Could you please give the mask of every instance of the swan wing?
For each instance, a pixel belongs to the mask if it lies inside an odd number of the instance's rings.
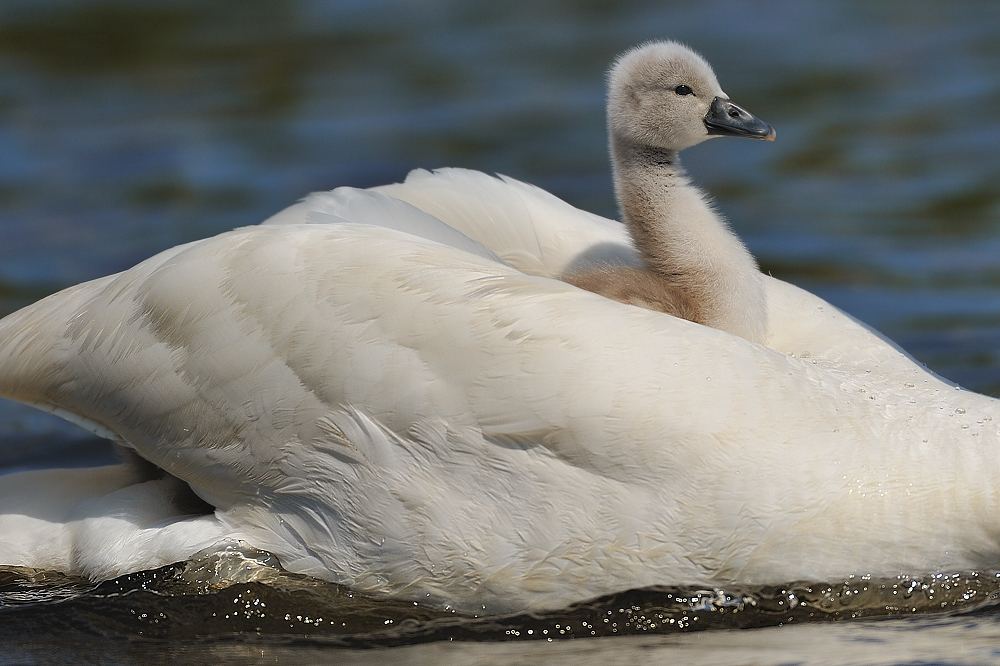
[[[368,224],[397,230],[459,249],[493,261],[504,263],[493,251],[437,218],[402,200],[374,190],[364,190],[348,187],[341,187],[331,191],[313,193],[300,202],[265,220],[261,225],[318,224],[334,224],[341,223]]]
[[[505,176],[495,177],[476,171],[457,168],[447,168],[434,171],[413,170],[403,183],[382,186],[372,189],[411,203],[495,251],[511,265],[528,274],[553,277],[603,264],[635,264],[636,258],[628,234],[622,224],[576,208],[541,188]]]
[[[308,442],[324,436],[317,420],[337,406],[355,406],[396,432],[404,432],[422,415],[433,415],[453,424],[475,426],[488,435],[525,438],[613,474],[617,465],[642,468],[633,455],[637,440],[616,431],[622,420],[642,423],[666,391],[677,408],[656,418],[677,421],[663,430],[695,434],[704,422],[703,394],[683,388],[688,374],[758,377],[789,359],[695,324],[612,302],[556,280],[531,276],[472,254],[381,227],[347,224],[246,228],[165,252],[123,273],[66,290],[5,318],[0,326],[0,394],[70,416],[92,430],[133,446],[141,455],[186,480],[231,478],[229,490],[266,481],[273,442]],[[737,400],[742,387],[715,383],[712,427],[737,427],[736,415],[718,409]],[[719,346],[732,353],[701,358],[703,351]],[[231,501],[205,488],[217,507]]]
[[[381,196],[366,212],[354,206],[349,213],[343,203],[338,202],[340,216],[351,220],[385,226],[385,217],[374,212],[392,208],[384,199],[391,197],[425,213],[430,219],[414,218],[414,222],[392,227],[463,249],[463,244],[453,240],[455,236],[441,232],[438,226],[445,226],[495,253],[523,273],[551,277],[601,264],[635,264],[635,252],[622,224],[576,208],[542,189],[508,177],[494,177],[477,171],[446,167],[432,172],[420,169],[412,171],[404,182],[371,188],[368,192]],[[358,190],[339,188],[329,193],[317,193],[269,218],[263,225],[283,225],[336,220],[315,215],[332,197],[344,202],[344,192],[356,198]],[[391,213],[412,215],[412,209],[397,209]]]

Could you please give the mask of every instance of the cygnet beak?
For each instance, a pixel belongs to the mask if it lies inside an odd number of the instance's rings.
[[[715,97],[704,120],[709,135],[724,135],[737,136],[774,141],[776,137],[776,132],[770,125],[762,121],[727,98]]]

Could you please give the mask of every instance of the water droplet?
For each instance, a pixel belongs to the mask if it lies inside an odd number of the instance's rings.
[[[956,414],[965,414],[966,412],[967,411],[963,408],[956,408],[955,411]]]

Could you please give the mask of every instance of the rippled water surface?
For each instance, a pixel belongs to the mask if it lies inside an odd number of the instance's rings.
[[[480,2],[433,0],[179,2],[144,0],[10,0],[0,4],[0,315],[60,288],[123,269],[162,249],[260,220],[313,190],[394,182],[416,167],[464,166],[526,179],[594,212],[615,216],[603,129],[603,72],[616,53],[647,38],[681,38],[706,55],[730,96],[778,128],[777,143],[716,140],[684,153],[691,175],[710,192],[768,272],[812,290],[886,333],[939,373],[977,391],[1000,394],[1000,5],[990,2],[690,2],[590,0]],[[740,663],[983,663],[999,659],[1000,633],[993,601],[1000,584],[993,573],[950,572],[939,578],[805,582],[767,590],[638,590],[552,614],[485,620],[351,596],[343,589],[277,572],[264,564],[245,583],[223,588],[204,582],[189,563],[98,585],[41,572],[0,569],[0,663],[96,662],[115,663],[381,663],[389,657],[432,663],[637,663],[667,660]],[[0,470],[107,463],[114,459],[110,446],[27,408],[0,401]]]
[[[943,575],[879,580],[862,576],[832,583],[807,583],[729,590],[652,588],[622,592],[553,611],[489,617],[464,616],[412,602],[376,600],[337,585],[283,572],[266,552],[234,547],[224,552],[98,584],[58,574],[11,567],[0,569],[1,663],[23,659],[74,662],[95,657],[114,663],[202,663],[207,652],[222,663],[265,661],[384,663],[386,648],[408,655],[460,663],[573,658],[595,664],[630,654],[623,663],[632,663],[651,650],[669,658],[679,646],[726,652],[745,639],[748,648],[759,641],[762,628],[784,626],[814,640],[846,639],[844,648],[873,639],[894,649],[856,650],[869,663],[886,656],[897,662],[915,646],[911,637],[897,647],[887,637],[930,630],[960,633],[980,624],[990,638],[997,634],[995,609],[1000,597],[1000,573]],[[841,663],[839,656],[813,652],[810,644],[787,632],[783,656],[816,663]],[[826,637],[811,626],[833,627],[837,620],[852,620],[849,631],[839,627]],[[548,644],[586,638],[569,651]],[[951,656],[982,658],[1000,645],[975,655],[952,650]],[[416,647],[445,642],[458,646],[447,649]],[[862,621],[871,618],[895,618],[878,625]],[[761,654],[744,653],[759,664]]]

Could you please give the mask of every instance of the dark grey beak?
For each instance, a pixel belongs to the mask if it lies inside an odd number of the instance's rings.
[[[728,99],[716,97],[712,103],[704,121],[710,135],[722,135],[737,136],[774,141],[776,137],[776,132],[770,125],[762,121]]]

